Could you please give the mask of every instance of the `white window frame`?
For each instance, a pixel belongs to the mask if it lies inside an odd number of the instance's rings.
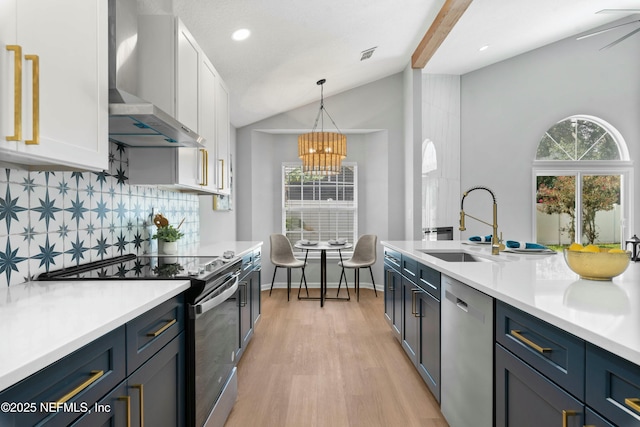
[[[608,123],[597,117],[582,115],[574,115],[559,121],[558,123],[568,119],[589,120],[594,122],[603,127],[613,138],[618,147],[621,156],[621,160],[533,160],[532,177],[531,200],[535,202],[537,193],[537,176],[575,176],[576,182],[576,205],[581,207],[582,180],[584,176],[597,175],[619,175],[621,179],[620,193],[622,209],[620,223],[620,241],[624,242],[630,234],[629,225],[633,223],[634,213],[634,183],[633,164],[629,157],[627,146],[621,134]],[[582,238],[582,213],[580,208],[576,210],[575,225],[576,239],[579,243]],[[537,236],[536,203],[532,202],[532,237]]]
[[[340,206],[338,201],[333,209],[331,207],[325,208],[331,212],[334,209],[341,210],[351,210],[353,213],[353,229],[348,241],[355,246],[358,236],[358,168],[356,162],[342,162],[342,166],[353,168],[354,173],[353,184],[353,188],[354,198],[352,206]],[[286,221],[287,211],[285,190],[286,176],[286,169],[293,167],[302,168],[302,162],[283,162],[281,170],[281,226],[282,234],[287,235]],[[348,250],[342,250],[340,255],[337,251],[327,251],[327,258],[332,259],[339,259],[341,254],[343,259],[348,259],[352,254],[352,249]],[[320,258],[320,251],[309,251],[308,256],[309,259]],[[317,209],[310,205],[309,209]],[[290,243],[295,245],[295,240]],[[323,203],[321,200],[319,203]]]

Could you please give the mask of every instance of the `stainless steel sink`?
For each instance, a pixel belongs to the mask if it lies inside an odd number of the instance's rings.
[[[448,252],[425,250],[419,250],[428,255],[433,256],[442,260],[449,262],[493,262],[492,260],[482,257],[477,256],[466,252]]]

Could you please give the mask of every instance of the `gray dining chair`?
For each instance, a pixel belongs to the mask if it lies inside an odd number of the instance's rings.
[[[287,298],[288,302],[291,288],[291,269],[296,268],[302,268],[302,275],[300,283],[299,292],[300,292],[303,280],[308,297],[309,294],[305,274],[305,270],[306,262],[295,258],[291,244],[287,237],[282,234],[270,234],[270,259],[273,265],[275,266],[269,296],[271,296],[278,267],[285,268],[287,269]]]
[[[375,285],[373,274],[371,266],[376,263],[377,255],[376,247],[377,241],[377,236],[371,234],[361,236],[356,243],[352,257],[348,260],[343,261],[339,263],[342,268],[338,289],[338,293],[339,293],[343,277],[348,290],[347,280],[345,268],[354,269],[354,287],[356,291],[357,299],[359,302],[359,270],[362,268],[369,268],[370,273],[375,294],[377,298],[377,291]]]

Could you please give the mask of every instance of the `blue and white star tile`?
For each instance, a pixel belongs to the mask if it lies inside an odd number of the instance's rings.
[[[63,214],[63,200],[62,196],[50,193],[48,187],[36,186],[30,197],[30,206],[29,217],[30,223],[36,233],[44,233],[58,230],[64,221]]]
[[[49,234],[37,234],[30,246],[29,273],[35,277],[44,272],[57,269],[62,268],[63,264],[62,255],[63,251],[62,242],[54,238],[50,238]]]
[[[38,172],[32,172],[30,173],[30,177],[34,180],[34,184],[40,186],[45,186],[45,187],[49,185],[50,178],[53,174],[55,176],[56,172],[44,171],[40,171]]]
[[[112,250],[109,235],[102,230],[100,232],[94,233],[94,235],[90,237],[90,261],[96,261],[111,257]]]
[[[63,260],[63,264],[65,268],[75,266],[89,262],[90,256],[90,238],[86,230],[79,230],[75,235],[65,241]]]
[[[96,228],[100,228],[107,227],[110,222],[112,217],[111,210],[111,205],[110,200],[107,199],[104,194],[99,194],[99,196],[93,199],[91,205],[91,221]]]
[[[28,212],[29,202],[28,195],[23,192],[20,184],[1,181],[0,184],[0,236],[13,234],[17,234],[21,229],[19,228],[21,224],[28,224],[29,218],[29,210]]]
[[[0,284],[9,285],[14,285],[23,282],[23,277],[29,275],[28,250],[28,245],[22,240],[21,236],[6,236],[0,240],[1,245],[0,248]]]
[[[75,230],[86,229],[90,218],[90,200],[86,197],[86,193],[76,191],[75,196],[65,198],[64,203],[64,221],[69,225],[70,229]]]
[[[5,181],[8,177],[8,182],[17,183],[21,183],[24,179],[28,177],[29,173],[27,170],[13,169],[0,169],[1,173],[0,174],[0,181]]]

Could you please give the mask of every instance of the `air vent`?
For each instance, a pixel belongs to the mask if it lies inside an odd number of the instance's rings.
[[[363,61],[370,58],[373,54],[377,46],[368,49],[361,52],[361,56],[360,60]]]

